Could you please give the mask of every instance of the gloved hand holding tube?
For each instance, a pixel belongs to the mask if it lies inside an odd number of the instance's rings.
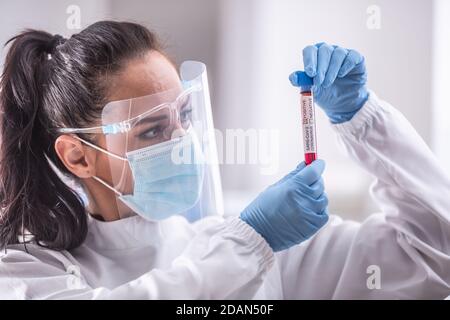
[[[241,213],[240,218],[251,226],[264,237],[274,251],[280,251],[300,243],[314,235],[328,220],[328,200],[324,190],[322,175],[325,164],[323,160],[317,160],[317,144],[315,124],[314,98],[327,115],[332,123],[340,123],[350,120],[366,102],[369,94],[366,88],[366,71],[363,57],[355,51],[319,43],[318,45],[306,47],[303,52],[303,59],[306,72],[298,71],[291,74],[290,79],[292,84],[300,88],[305,160],[292,172],[275,184],[269,187],[263,192]]]
[[[307,167],[304,162],[300,163],[295,170],[294,170],[275,184],[270,186],[264,191],[241,213],[240,218],[255,229],[268,243],[275,252],[283,250],[300,243],[314,235],[328,220],[328,199],[324,191],[324,184],[321,176],[325,167],[325,162],[322,160],[317,160]]]
[[[304,77],[304,73],[313,79],[313,83],[312,92],[317,103],[325,112],[332,123],[342,123],[350,120],[362,107],[369,97],[369,93],[366,86],[367,76],[364,57],[355,50],[347,49],[337,46],[331,46],[325,43],[321,43],[304,48],[303,53],[304,72],[298,71],[292,73],[289,78],[293,86],[300,87],[303,85]]]

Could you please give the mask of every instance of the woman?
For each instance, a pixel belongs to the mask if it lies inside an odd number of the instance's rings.
[[[366,90],[364,60],[355,52],[323,44],[309,47],[304,51],[305,71],[314,79],[317,101],[329,116],[349,154],[379,178],[374,190],[384,213],[372,216],[363,223],[344,222],[335,216],[316,236],[310,237],[327,222],[327,201],[321,177],[325,164],[319,160],[306,167],[303,163],[281,180],[264,191],[236,218],[225,220],[219,217],[188,218],[187,212],[202,213],[203,203],[209,204],[205,189],[213,176],[201,160],[176,166],[167,154],[179,146],[195,159],[203,158],[206,148],[196,134],[207,126],[196,125],[194,113],[207,103],[205,88],[188,76],[191,71],[181,70],[182,83],[171,61],[162,53],[153,35],[143,27],[135,24],[103,21],[93,25],[67,40],[38,31],[28,31],[12,39],[2,79],[1,243],[5,250],[0,262],[0,285],[2,298],[66,299],[170,299],[287,298],[442,298],[449,294],[450,282],[449,181],[417,134],[397,111]],[[52,165],[79,182],[88,195],[89,205],[85,208],[81,198],[61,180]],[[374,289],[367,285],[367,267],[377,265],[381,271],[381,287]],[[294,73],[290,81],[298,84]],[[424,169],[416,170],[419,162]]]

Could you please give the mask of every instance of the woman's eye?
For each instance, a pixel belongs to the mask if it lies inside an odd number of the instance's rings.
[[[145,139],[151,139],[157,137],[161,134],[161,130],[160,126],[156,126],[145,130],[137,136],[140,138]]]

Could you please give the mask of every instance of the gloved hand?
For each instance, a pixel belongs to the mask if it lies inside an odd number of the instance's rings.
[[[367,76],[364,57],[356,51],[343,48],[322,43],[304,48],[303,53],[304,68],[307,75],[313,78],[314,82],[313,91],[316,103],[324,110],[332,123],[341,123],[350,120],[366,102],[369,96],[366,86]],[[289,79],[294,86],[298,86],[297,71],[290,75]]]
[[[275,184],[270,186],[264,191],[241,213],[240,218],[256,230],[268,243],[275,252],[283,250],[300,243],[309,238],[319,230],[328,220],[328,214],[327,210],[328,202],[327,196],[324,192],[324,185],[321,176],[325,167],[324,161],[320,160],[316,160],[307,167],[303,161],[297,168]]]

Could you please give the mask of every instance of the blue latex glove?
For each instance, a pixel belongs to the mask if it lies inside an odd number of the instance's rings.
[[[325,167],[324,161],[320,160],[316,160],[308,166],[303,162],[293,171],[275,184],[270,186],[264,191],[241,213],[240,218],[256,230],[268,243],[275,252],[283,250],[300,243],[315,234],[328,220],[328,214],[327,209],[328,203],[328,199],[324,191],[323,179],[321,177]]]
[[[323,43],[312,46],[308,46],[303,51],[303,59],[305,71],[308,76],[312,77],[314,81],[313,92],[316,102],[325,112],[332,123],[341,123],[350,120],[362,107],[367,100],[369,96],[366,86],[367,76],[364,57],[356,51],[342,48]],[[290,75],[289,79],[294,86],[299,86],[297,74],[299,70]]]

